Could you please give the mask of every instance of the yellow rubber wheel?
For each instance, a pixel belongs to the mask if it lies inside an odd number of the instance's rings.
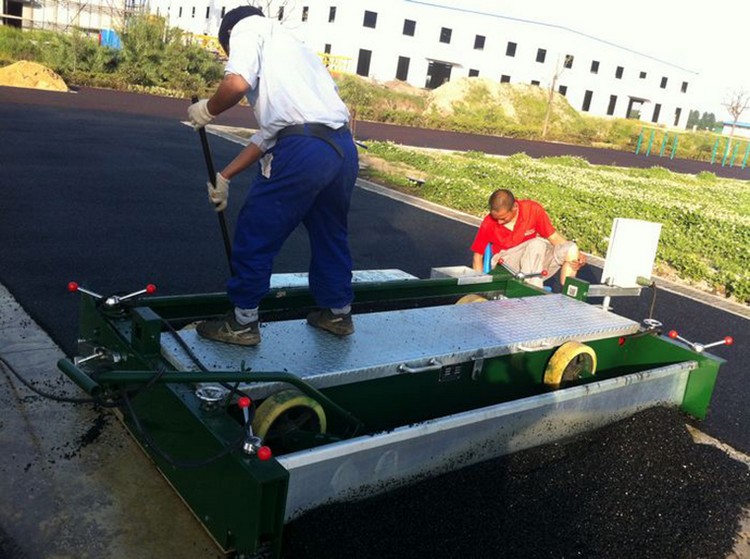
[[[264,400],[257,408],[252,424],[254,434],[265,440],[279,439],[285,435],[297,430],[325,433],[327,426],[325,412],[319,403],[315,400],[294,389],[286,389],[275,393]]]
[[[560,346],[551,356],[544,373],[544,383],[548,388],[556,389],[580,379],[584,374],[595,375],[597,363],[596,354],[592,348],[577,341],[569,341]]]
[[[484,297],[477,294],[468,294],[461,297],[455,304],[465,304],[472,303],[485,302],[489,300]]]

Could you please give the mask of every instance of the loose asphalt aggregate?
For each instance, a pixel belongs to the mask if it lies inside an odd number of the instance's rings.
[[[576,440],[535,449],[461,470],[358,503],[323,507],[288,525],[285,538],[285,557],[725,557],[731,550],[742,508],[750,506],[748,469],[717,449],[691,443],[684,429],[685,418],[675,411],[654,410]],[[133,291],[152,281],[163,295],[223,291],[227,268],[217,220],[207,204],[204,187],[206,172],[197,136],[180,122],[187,102],[88,90],[75,94],[51,94],[0,88],[0,131],[6,140],[0,153],[2,196],[0,200],[0,281],[68,356],[76,353],[78,297],[65,291],[69,280],[104,294]],[[351,243],[357,269],[398,268],[424,278],[432,267],[467,263],[474,226],[403,204],[369,190],[356,189],[351,216]],[[708,343],[731,333],[738,344],[714,351],[729,360],[721,370],[709,417],[699,427],[744,452],[750,451],[745,363],[749,363],[747,318],[713,305],[659,289],[655,316],[688,338]],[[305,271],[309,252],[303,231],[292,235],[274,265],[277,272]],[[614,302],[616,312],[640,321],[651,306],[648,291],[639,297]],[[211,137],[215,161],[227,161],[236,153],[237,145]],[[227,219],[231,228],[247,185],[235,180]],[[88,452],[99,441],[96,415],[79,439]],[[73,462],[81,458],[59,441],[54,460]],[[247,112],[238,109],[222,122],[247,126]],[[587,279],[598,280],[596,268],[589,266]],[[388,129],[396,140],[400,131]]]

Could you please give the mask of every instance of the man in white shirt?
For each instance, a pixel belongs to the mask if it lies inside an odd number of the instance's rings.
[[[288,33],[274,20],[266,19],[258,8],[243,6],[229,11],[222,20],[218,39],[229,56],[223,80],[211,98],[199,101],[188,108],[188,117],[196,129],[206,125],[217,115],[235,105],[245,96],[253,109],[260,128],[247,145],[216,177],[216,187],[208,183],[209,198],[219,212],[227,206],[230,179],[256,162],[260,162],[260,171],[255,178],[237,222],[232,255],[233,277],[228,281],[227,291],[235,309],[222,319],[201,322],[196,329],[202,337],[222,342],[249,346],[259,344],[258,309],[261,298],[268,292],[273,261],[285,240],[301,222],[307,228],[311,247],[309,282],[311,293],[320,309],[308,314],[307,323],[340,336],[352,334],[354,329],[351,317],[352,287],[352,262],[348,244],[348,214],[353,187],[358,173],[358,154],[348,127],[349,112],[337,93],[336,85],[318,57]]]

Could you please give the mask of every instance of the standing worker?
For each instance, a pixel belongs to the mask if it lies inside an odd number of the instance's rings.
[[[309,324],[340,336],[352,334],[354,330],[351,316],[352,288],[352,261],[348,243],[348,210],[358,171],[358,154],[348,127],[349,112],[337,92],[335,83],[319,59],[273,20],[266,19],[259,8],[242,6],[229,11],[221,21],[218,40],[229,57],[222,82],[211,98],[198,101],[188,108],[188,117],[195,130],[199,129],[236,104],[246,95],[259,124],[259,130],[235,159],[216,175],[216,186],[208,184],[209,200],[222,212],[227,205],[230,180],[258,161],[261,167],[253,182],[237,222],[232,257],[233,276],[228,282],[226,290],[235,308],[222,319],[201,322],[196,329],[201,337],[222,342],[250,346],[259,344],[258,308],[261,298],[269,291],[273,260],[287,238],[301,222],[307,228],[311,249],[309,288],[319,308],[306,317]]]
[[[475,271],[482,271],[484,254],[489,242],[492,246],[492,267],[501,259],[511,267],[527,274],[547,272],[550,277],[560,269],[560,285],[564,286],[567,277],[575,277],[578,271],[586,262],[585,255],[579,251],[575,243],[567,240],[553,227],[550,219],[543,207],[537,202],[530,200],[516,200],[512,192],[506,189],[498,189],[489,197],[489,213],[482,222],[471,248],[474,253],[472,266]],[[542,278],[534,277],[525,281],[541,288],[543,282]]]

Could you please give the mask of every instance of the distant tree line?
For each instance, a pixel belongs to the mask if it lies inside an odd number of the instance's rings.
[[[717,122],[714,114],[705,112],[701,115],[698,110],[690,110],[686,125],[686,129],[691,130],[695,127],[699,130],[713,130],[722,123]]]

